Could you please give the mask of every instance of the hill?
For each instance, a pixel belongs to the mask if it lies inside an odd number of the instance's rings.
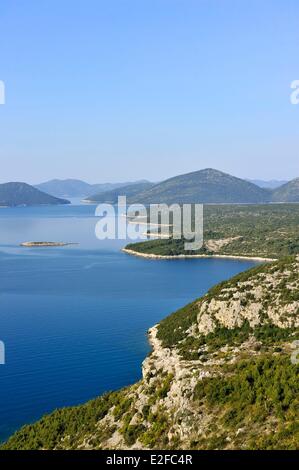
[[[92,189],[92,185],[80,180],[74,179],[68,179],[62,180],[58,179],[54,179],[49,181],[35,185],[36,188],[47,193],[57,197],[82,197],[88,195]]]
[[[92,202],[105,203],[116,204],[118,200],[118,195],[125,195],[128,199],[128,201],[135,198],[139,194],[145,191],[153,186],[153,183],[146,181],[134,183],[122,186],[115,189],[91,195],[84,200],[87,202]]]
[[[75,179],[54,179],[46,182],[35,185],[36,188],[47,193],[57,197],[82,197],[82,198],[98,193],[107,191],[111,191],[117,188],[134,184],[134,182],[111,183],[91,184],[85,182],[81,180]]]
[[[260,179],[252,180],[248,179],[246,180],[260,187],[270,189],[275,189],[287,183],[289,181],[283,180],[258,180]]]
[[[165,204],[180,203],[260,203],[270,201],[270,193],[265,189],[259,187],[249,182],[214,169],[206,169],[174,177],[160,183],[130,199],[129,202],[136,202],[146,204],[167,203]]]
[[[2,449],[244,449],[299,449],[299,365],[294,362],[294,341],[299,339],[299,256],[294,256],[254,268],[214,287],[207,294],[169,316],[148,331],[153,350],[143,363],[142,378],[139,382],[122,390],[106,394],[83,405],[57,410],[32,425],[25,426],[3,445]]]
[[[299,201],[299,178],[295,178],[297,179],[292,180],[289,182],[274,190],[272,194],[272,201],[275,202],[290,202],[294,203],[294,202],[298,203]]]
[[[0,184],[0,206],[9,206],[32,205],[50,205],[65,204],[69,204],[69,200],[54,197],[39,190],[32,186],[22,182],[10,182],[8,183]]]

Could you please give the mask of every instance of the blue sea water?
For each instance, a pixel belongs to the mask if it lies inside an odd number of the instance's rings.
[[[205,292],[214,284],[254,265],[252,261],[214,259],[164,260],[148,260],[129,256],[119,251],[126,241],[99,241],[94,234],[96,219],[94,215],[95,206],[74,204],[68,206],[5,208],[0,209],[0,338],[6,345],[6,365],[0,365],[0,440],[3,440],[23,424],[33,422],[44,414],[59,407],[81,403],[102,393],[133,383],[141,377],[141,363],[150,349],[146,337],[147,329],[169,314]],[[78,245],[55,248],[27,248],[18,246],[21,242],[29,240],[66,241],[78,242]]]

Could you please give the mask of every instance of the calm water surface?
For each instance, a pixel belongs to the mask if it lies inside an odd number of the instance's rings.
[[[62,406],[81,403],[104,392],[133,383],[141,377],[141,362],[149,351],[146,335],[147,329],[171,312],[204,293],[214,284],[252,266],[254,262],[231,260],[146,260],[129,256],[119,252],[125,241],[98,241],[94,234],[96,219],[94,215],[95,206],[75,205],[70,206],[0,209],[0,340],[4,341],[6,348],[6,364],[0,366],[0,440],[4,439],[21,425],[32,422],[45,413]],[[59,248],[21,248],[18,243],[29,240],[72,241],[80,245]]]

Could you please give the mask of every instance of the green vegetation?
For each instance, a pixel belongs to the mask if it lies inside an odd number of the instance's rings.
[[[155,395],[158,399],[161,399],[166,398],[167,395],[170,389],[170,386],[174,376],[172,375],[174,374],[167,374],[161,386],[161,387],[156,390]]]
[[[186,332],[188,328],[192,326],[195,322],[197,317],[198,311],[198,301],[194,301],[170,315],[164,319],[160,322],[157,335],[158,339],[162,341],[163,347],[171,347],[175,346],[186,337]]]
[[[182,204],[187,203],[259,203],[271,201],[271,192],[245,180],[243,180],[217,170],[210,168],[174,177],[161,182],[129,199],[129,202],[135,202],[145,204],[165,203],[169,204],[176,203]]]
[[[204,437],[199,435],[198,439],[190,441],[190,447],[198,449],[218,449],[230,447],[230,443],[234,438],[234,446],[246,449],[298,449],[299,428],[297,419],[299,411],[299,366],[291,363],[289,357],[285,355],[274,356],[266,354],[240,361],[222,367],[221,374],[200,380],[195,387],[193,397],[190,397],[198,411],[199,415],[203,414],[210,416],[212,421],[209,429]],[[170,441],[168,435],[172,420],[161,404],[153,413],[150,405],[146,405],[138,423],[130,424],[136,412],[133,399],[128,400],[127,393],[131,394],[133,390],[127,389],[120,392],[110,393],[80,406],[57,410],[33,425],[25,426],[3,445],[1,449],[77,449],[84,443],[94,448],[100,448],[103,441],[110,438],[116,429],[115,425],[98,426],[100,422],[112,408],[113,414],[121,423],[120,432],[127,446],[131,446],[138,441],[147,448],[179,448],[180,444],[176,436]],[[237,429],[242,430],[242,434],[238,437]],[[167,376],[165,381],[173,380]],[[161,399],[166,397],[162,394]]]
[[[216,352],[221,348],[225,346],[234,347],[238,347],[252,336],[265,347],[278,347],[282,342],[293,341],[299,339],[299,328],[280,328],[272,324],[266,324],[252,329],[246,320],[242,326],[231,329],[219,326],[214,331],[207,334],[208,335],[188,336],[184,335],[181,329],[177,330],[184,338],[176,345],[181,357],[187,360],[191,360],[206,359],[206,353],[212,353]],[[178,336],[174,336],[165,335],[165,329],[158,336],[161,338],[165,337],[166,341],[162,343],[166,348],[166,345],[171,346],[170,340]],[[204,350],[202,348],[206,346]]]
[[[248,291],[248,287],[245,283],[249,281],[257,279],[259,275],[263,275],[272,274],[276,272],[280,272],[282,273],[286,270],[288,270],[287,282],[298,279],[297,271],[292,268],[295,257],[293,256],[286,256],[274,262],[265,264],[261,264],[250,269],[240,273],[235,276],[212,287],[206,294],[205,298],[209,300],[215,299],[216,300],[222,298],[223,291],[224,289],[229,290],[236,289],[240,292]],[[285,279],[279,283],[281,284],[275,286],[275,293],[279,293],[281,295],[285,295]]]
[[[130,244],[126,248],[142,253],[168,256],[200,254],[211,255],[216,254],[238,256],[278,258],[299,253],[299,204],[281,204],[277,205],[224,205],[220,206],[212,205],[204,206],[204,245],[199,251],[184,251],[184,240],[162,239]],[[217,249],[217,240],[219,244]]]
[[[299,411],[299,366],[292,364],[288,356],[276,356],[264,355],[253,359],[241,361],[236,365],[226,366],[226,375],[222,377],[212,377],[198,382],[194,392],[194,400],[210,409],[218,417],[217,427],[228,436],[238,428],[249,429],[259,429],[258,435],[253,438],[249,431],[242,435],[243,442],[242,447],[253,448],[298,448],[299,442],[294,439],[294,430],[298,434],[299,428],[295,421]],[[271,422],[280,428],[280,437],[278,440],[276,433],[265,433],[265,427],[271,426]],[[210,448],[209,437],[197,444],[201,447]],[[228,445],[228,441],[222,442],[224,447]],[[215,440],[215,434],[210,438]],[[282,428],[286,429],[283,434]]]
[[[234,347],[238,347],[252,336],[259,342],[263,343],[263,348],[272,346],[275,353],[275,348],[279,350],[279,345],[282,343],[299,339],[299,329],[289,328],[283,329],[271,324],[263,325],[255,328],[251,328],[246,320],[242,326],[233,329],[229,329],[224,327],[218,327],[212,332],[205,336],[203,335],[196,337],[189,336],[178,345],[178,351],[184,359],[191,360],[206,358],[206,353],[212,353],[216,352],[221,348],[225,346]],[[203,346],[207,346],[205,353],[201,352],[200,350]]]
[[[186,332],[196,321],[199,310],[199,303],[203,301],[203,300],[208,301],[213,299],[218,300],[224,289],[237,288],[239,284],[247,281],[252,278],[254,278],[260,273],[265,273],[274,268],[272,263],[268,265],[259,265],[235,276],[228,281],[224,281],[211,288],[204,297],[197,299],[189,304],[178,310],[162,320],[159,324],[159,327],[157,337],[161,340],[164,347],[173,347],[178,345],[182,340],[186,340]],[[280,269],[280,266],[291,265],[294,259],[293,256],[274,263],[276,269]],[[227,334],[236,334],[227,332]],[[220,329],[221,331],[228,329]]]
[[[163,448],[167,447],[168,442],[168,438],[167,436],[169,428],[169,420],[168,416],[164,413],[162,409],[159,409],[155,414],[150,415],[149,419],[151,423],[150,428],[139,437],[140,442],[144,444],[146,447],[153,448]]]
[[[44,417],[36,423],[32,425],[27,425],[23,427],[9,439],[6,443],[1,446],[1,450],[10,449],[20,449],[25,450],[36,449],[58,449],[63,448],[76,449],[81,444],[85,437],[93,434],[97,434],[97,423],[106,416],[112,406],[121,407],[124,411],[123,401],[127,402],[126,397],[126,388],[120,391],[108,393],[101,396],[82,405],[71,407],[61,408]],[[103,429],[98,436],[98,443],[103,437]]]
[[[287,304],[298,302],[298,289],[291,286],[297,286],[298,278],[297,266],[295,262],[295,258],[291,256],[270,264],[263,264],[235,276],[228,281],[224,281],[210,289],[205,296],[189,304],[162,320],[159,325],[157,336],[164,347],[177,349],[183,358],[189,360],[206,359],[206,353],[214,353],[224,346],[235,347],[239,346],[251,337],[254,337],[256,341],[263,343],[263,347],[280,347],[281,343],[292,341],[299,338],[299,329],[291,327],[279,328],[269,318],[267,313],[275,300],[279,309],[278,305],[282,307]],[[230,301],[234,300],[233,296],[237,292],[240,299],[240,305],[245,309],[257,300],[253,294],[256,284],[259,288],[260,281],[272,275],[276,276],[275,292],[267,289],[259,300],[260,304],[260,319],[261,323],[254,328],[250,326],[248,321],[244,319],[241,326],[233,328],[227,328],[222,325],[213,317],[214,313],[210,312],[211,317],[216,325],[213,331],[206,334],[200,334],[197,330],[197,324],[200,307],[204,304],[208,306],[213,301],[223,301],[229,310]],[[192,335],[187,333],[192,329]],[[298,315],[298,308],[294,315]]]

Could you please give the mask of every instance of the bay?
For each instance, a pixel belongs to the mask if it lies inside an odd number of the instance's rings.
[[[203,294],[213,285],[253,266],[254,261],[215,259],[162,260],[150,260],[128,256],[120,251],[127,241],[110,240],[98,241],[94,232],[96,221],[94,216],[95,206],[75,203],[69,206],[6,208],[0,209],[0,338],[6,345],[6,364],[0,366],[0,440],[4,440],[20,426],[32,422],[56,408],[82,403],[106,391],[113,390],[135,382],[141,378],[141,363],[150,350],[146,335],[147,329],[175,310]],[[34,240],[77,242],[78,245],[55,248],[28,248],[18,246],[21,242]]]

